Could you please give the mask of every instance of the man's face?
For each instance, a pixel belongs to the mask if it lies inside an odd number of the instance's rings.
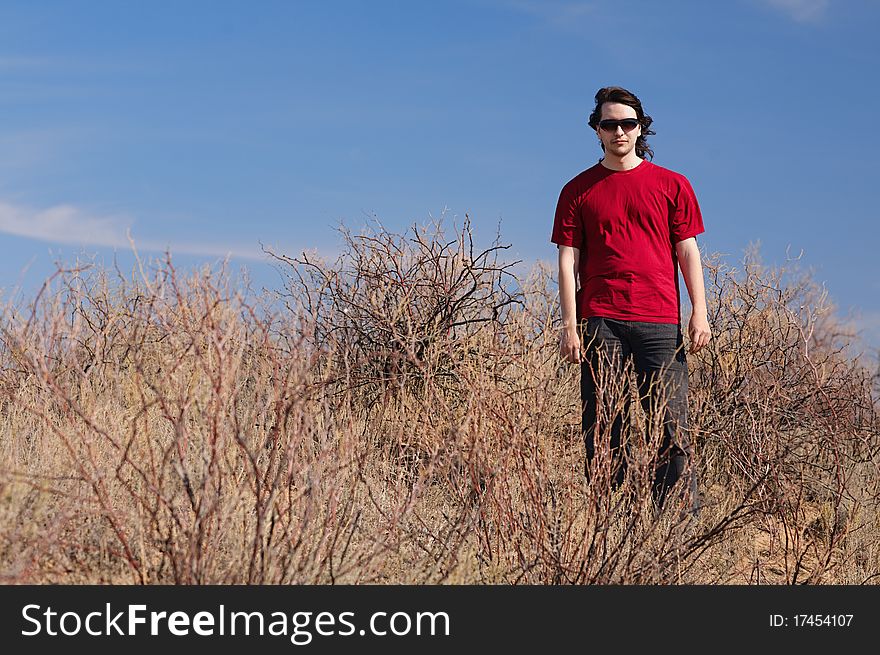
[[[625,126],[615,126],[611,130],[603,128],[600,122],[597,132],[606,152],[621,158],[631,153],[635,147],[637,139],[641,134],[641,125],[639,125],[627,133]],[[637,113],[634,108],[624,104],[607,102],[602,104],[601,121],[609,120],[618,121],[626,119],[637,119]]]

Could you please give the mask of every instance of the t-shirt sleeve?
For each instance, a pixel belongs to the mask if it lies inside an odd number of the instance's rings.
[[[570,182],[564,186],[560,194],[557,205],[551,238],[551,242],[561,246],[568,246],[582,248],[583,233],[582,223],[578,206],[577,196],[573,187]]]
[[[693,237],[704,232],[702,216],[695,194],[689,181],[682,176],[679,179],[675,196],[674,207],[670,221],[670,233],[673,244],[688,238]]]

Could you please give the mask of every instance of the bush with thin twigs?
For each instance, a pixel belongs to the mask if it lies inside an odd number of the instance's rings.
[[[706,265],[714,340],[694,370],[692,403],[695,431],[703,439],[704,465],[722,503],[738,502],[737,521],[747,520],[760,534],[758,538],[769,558],[752,557],[754,581],[775,577],[790,583],[834,581],[833,568],[842,566],[846,557],[863,560],[864,580],[873,575],[877,564],[857,548],[845,548],[847,539],[862,543],[864,532],[872,533],[876,526],[878,494],[876,484],[880,422],[868,367],[844,353],[853,335],[839,325],[825,291],[795,266],[770,269],[759,262],[756,250],[747,251],[741,271],[730,270],[716,255]]]
[[[428,377],[454,395],[461,387],[458,372],[462,362],[483,358],[486,354],[476,345],[481,331],[498,332],[497,327],[504,324],[511,309],[522,301],[512,269],[518,262],[498,263],[499,252],[511,247],[496,242],[488,248],[476,250],[467,215],[462,230],[447,241],[440,221],[428,226],[413,226],[412,238],[379,229],[368,229],[356,236],[343,226],[339,230],[345,244],[341,255],[332,265],[304,253],[298,259],[269,252],[286,278],[285,290],[278,293],[279,298],[292,313],[307,313],[308,319],[304,324],[315,347],[322,351],[332,350],[336,356],[329,360],[336,391],[354,395],[367,406],[400,390],[423,390]]]
[[[273,255],[288,279],[284,290],[260,296],[232,282],[224,266],[180,276],[169,256],[127,277],[90,266],[58,271],[28,307],[7,306],[0,323],[0,574],[5,582],[261,583],[568,583],[875,582],[880,568],[877,468],[880,458],[880,417],[867,366],[843,352],[849,336],[833,320],[833,306],[807,275],[764,267],[752,251],[738,271],[712,255],[705,263],[713,341],[690,357],[689,421],[704,508],[697,518],[687,513],[687,496],[675,493],[658,513],[650,498],[663,415],[643,416],[632,376],[600,372],[601,418],[592,477],[584,480],[578,369],[559,359],[557,294],[551,268],[540,262],[521,280],[499,256],[507,245],[476,249],[469,219],[449,240],[439,223],[398,236],[380,228],[357,236],[342,228],[345,249],[334,265],[306,256]],[[629,474],[623,489],[612,491],[608,427],[617,415],[624,419]]]

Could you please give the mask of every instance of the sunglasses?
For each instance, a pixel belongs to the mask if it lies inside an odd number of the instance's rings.
[[[620,126],[625,133],[631,132],[633,130],[639,125],[639,121],[633,117],[629,119],[617,120],[601,120],[598,125],[600,129],[609,132],[616,132],[617,128]]]

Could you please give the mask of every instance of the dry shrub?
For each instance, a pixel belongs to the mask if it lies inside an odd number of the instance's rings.
[[[414,224],[411,238],[379,229],[367,229],[355,236],[344,225],[339,229],[345,246],[339,258],[331,264],[304,254],[299,259],[270,253],[280,264],[286,279],[286,290],[277,294],[291,313],[307,313],[305,334],[317,349],[335,353],[329,360],[334,390],[368,406],[400,391],[423,391],[429,379],[454,396],[461,388],[458,372],[462,365],[487,356],[479,337],[487,331],[496,332],[506,321],[511,308],[522,301],[517,279],[510,270],[519,262],[498,264],[499,252],[511,246],[496,243],[476,252],[468,216],[461,231],[449,242],[443,234],[442,219],[425,228]]]
[[[661,426],[643,416],[630,375],[605,377],[598,460],[588,483],[584,478],[577,367],[561,362],[558,353],[558,302],[552,269],[540,262],[520,281],[498,256],[507,246],[475,248],[469,220],[448,240],[440,223],[399,236],[381,229],[354,236],[343,228],[344,253],[333,265],[310,257],[274,256],[288,278],[285,290],[259,298],[231,281],[224,267],[179,275],[169,257],[127,277],[90,267],[60,270],[27,308],[7,307],[2,320],[0,395],[3,411],[0,469],[0,567],[7,582],[348,583],[564,583],[863,582],[879,572],[877,474],[880,422],[866,367],[843,353],[847,338],[835,325],[827,300],[806,277],[791,279],[747,256],[742,273],[709,257],[707,287],[714,340],[690,359],[690,421],[704,506],[698,518],[688,514],[684,496],[673,496],[658,513],[649,495]],[[622,415],[629,448],[629,479],[622,489],[612,492],[608,424]]]
[[[3,548],[6,580],[65,580],[200,583],[272,583],[312,581],[367,568],[374,546],[345,548],[358,521],[352,486],[342,484],[353,472],[344,465],[351,440],[334,436],[352,433],[330,414],[317,412],[322,373],[305,347],[282,353],[268,336],[274,321],[231,290],[225,273],[200,272],[181,282],[169,258],[148,277],[129,282],[120,276],[112,289],[104,271],[61,271],[58,291],[49,283],[27,317],[11,312],[4,317],[3,349],[11,365],[4,370],[5,430],[4,486],[8,497]],[[19,446],[22,434],[35,435],[40,443],[25,450]]]
[[[741,270],[731,269],[716,256],[707,263],[707,291],[714,337],[692,371],[692,424],[699,439],[707,477],[715,501],[760,530],[764,558],[753,556],[755,581],[762,581],[769,573],[789,583],[829,581],[848,556],[863,560],[860,548],[847,547],[846,539],[876,532],[878,493],[876,488],[880,424],[870,371],[860,358],[852,358],[844,352],[854,336],[839,325],[826,292],[793,262],[777,269],[761,265],[755,248],[748,250]],[[877,559],[862,562],[865,580],[876,571]]]

